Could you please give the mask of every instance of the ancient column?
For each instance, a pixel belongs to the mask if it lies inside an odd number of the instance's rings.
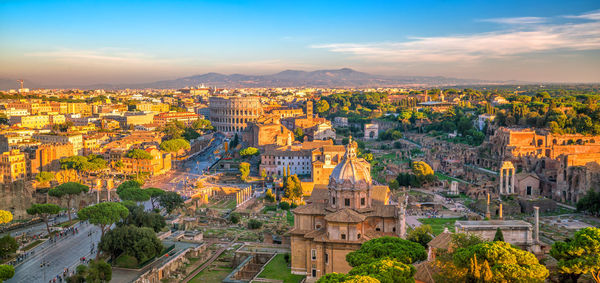
[[[511,171],[512,171],[511,178],[511,193],[515,193],[515,168],[512,168]]]
[[[502,220],[503,220],[503,205],[501,202],[499,205],[499,219]]]
[[[534,229],[535,229],[534,239],[536,243],[539,243],[539,207],[537,206],[532,207],[534,208],[535,225]]]
[[[505,193],[508,194],[510,193],[510,188],[509,179],[510,169],[506,169],[506,174],[504,174],[505,180],[504,185],[505,183]]]
[[[502,167],[500,170],[499,187],[499,194],[503,194],[504,193],[503,182],[504,178],[503,177],[504,170]]]
[[[485,217],[489,220],[491,219],[490,206],[490,196],[489,191],[487,195],[487,200],[486,213]]]

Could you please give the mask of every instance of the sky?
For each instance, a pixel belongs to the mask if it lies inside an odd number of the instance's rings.
[[[270,74],[289,69],[310,71],[324,69],[351,68],[358,71],[391,76],[407,75],[440,76],[475,79],[544,82],[600,82],[600,1],[557,0],[533,1],[521,0],[485,1],[431,0],[407,1],[217,1],[58,1],[0,0],[0,79],[22,79],[40,84],[138,83],[169,79],[211,72],[253,74]]]

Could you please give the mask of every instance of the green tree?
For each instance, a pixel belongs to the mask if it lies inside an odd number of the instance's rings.
[[[175,209],[182,206],[184,202],[182,198],[178,193],[174,192],[164,192],[166,193],[160,196],[159,196],[158,200],[160,205],[164,208],[165,208],[168,213],[170,213]]]
[[[248,228],[251,229],[260,229],[262,227],[263,223],[261,221],[254,219],[250,219],[248,222]]]
[[[124,206],[129,210],[129,214],[123,221],[119,223],[120,226],[127,225],[133,225],[137,227],[145,227],[152,228],[156,232],[161,231],[166,225],[165,218],[158,213],[154,212],[146,212],[143,205],[138,205],[132,202],[123,202]]]
[[[102,260],[94,260],[89,263],[89,267],[86,270],[86,282],[109,282],[112,278],[112,268],[109,264]]]
[[[13,216],[11,212],[4,210],[0,210],[0,224],[8,223],[12,221],[13,220]]]
[[[17,242],[14,238],[9,235],[5,235],[4,237],[0,238],[0,259],[1,259],[5,257],[16,252],[19,246]]]
[[[0,265],[0,282],[7,280],[13,277],[15,272],[14,269],[15,268],[11,265]]]
[[[130,158],[136,160],[137,166],[137,179],[139,179],[140,169],[140,161],[143,160],[151,160],[154,158],[151,154],[144,150],[140,149],[131,149],[124,155],[128,158]]]
[[[158,200],[158,199],[160,196],[165,194],[165,191],[161,189],[153,187],[149,188],[143,190],[150,196],[151,204],[152,202],[152,207],[154,208],[156,207],[156,203]]]
[[[239,213],[233,212],[232,212],[229,217],[229,221],[230,219],[231,223],[236,224],[240,222],[241,217]]]
[[[494,241],[504,241],[503,233],[502,232],[500,228],[498,227],[495,234],[494,239]]]
[[[422,225],[420,226],[415,228],[409,232],[406,239],[408,240],[419,244],[425,248],[427,248],[427,244],[433,239],[432,234],[433,233],[432,228],[430,225]]]
[[[198,119],[192,123],[192,128],[196,130],[211,130],[215,128],[212,126],[210,121],[205,119]]]
[[[317,112],[319,113],[323,113],[329,110],[330,108],[330,107],[329,103],[325,100],[319,100],[316,105]]]
[[[104,236],[107,231],[109,230],[112,225],[126,218],[129,214],[129,210],[123,205],[119,203],[109,202],[106,202],[86,207],[78,212],[78,217],[83,221],[89,221],[89,223],[100,226],[101,232],[101,236]]]
[[[427,259],[427,254],[424,248],[419,244],[396,237],[386,236],[370,240],[362,244],[360,249],[349,253],[346,256],[346,260],[350,266],[355,267],[363,264],[367,264],[378,260],[382,258],[388,258],[403,263],[408,264]]]
[[[55,179],[55,174],[51,172],[42,171],[36,175],[36,181],[43,185],[47,185],[52,181]]]
[[[252,156],[260,154],[259,150],[256,148],[252,147],[248,147],[243,149],[239,152],[242,157]]]
[[[275,195],[273,193],[271,189],[268,189],[266,193],[265,198],[267,201],[272,202],[275,200]]]
[[[71,205],[73,198],[81,194],[89,191],[89,187],[77,182],[68,182],[59,185],[52,189],[48,191],[48,195],[59,198],[66,198],[67,202],[67,209],[69,221],[72,221],[71,210]]]
[[[130,225],[126,226],[118,227],[107,232],[101,239],[99,246],[100,250],[109,254],[113,260],[122,255],[135,257],[139,263],[144,262],[160,254],[163,248],[161,241],[157,237],[155,233],[151,228],[143,227],[141,228]]]
[[[302,197],[302,186],[300,181],[296,174],[295,175],[289,176],[285,179],[284,186],[284,193],[287,198],[294,200],[298,199]]]
[[[586,212],[591,214],[595,216],[599,216],[600,214],[600,191],[597,192],[591,189],[589,189],[585,196],[580,199],[577,203],[576,208],[577,206],[577,211],[582,212]]]
[[[297,141],[303,141],[304,137],[304,133],[302,128],[296,128],[294,131],[294,136]]]
[[[411,265],[402,263],[394,260],[384,259],[379,259],[379,260],[366,264],[361,265],[353,268],[349,271],[348,275],[354,275],[369,276],[378,280],[382,283],[409,283],[415,282],[414,275],[416,273],[416,269]]]
[[[476,261],[483,262],[487,262],[492,273],[492,278],[491,282],[543,282],[549,274],[548,270],[542,265],[532,253],[519,249],[503,241],[496,241],[492,242],[486,242],[465,248],[456,250],[453,255],[453,263],[457,268],[462,269],[468,278],[481,278],[481,266]],[[478,273],[473,271],[479,271]]]
[[[565,242],[558,241],[553,244],[549,254],[558,261],[558,271],[568,277],[575,283],[582,274],[590,274],[596,283],[600,282],[600,228],[588,227],[576,232],[572,239]]]
[[[61,207],[57,205],[53,204],[34,204],[25,211],[30,215],[35,215],[39,217],[45,223],[47,230],[48,234],[50,234],[51,233],[49,227],[49,217],[57,214],[61,211]]]
[[[185,131],[185,126],[183,123],[176,121],[178,122],[172,122],[168,123],[159,130],[164,133],[166,139],[176,139],[181,138]]]
[[[250,172],[250,164],[246,162],[243,162],[239,164],[239,171],[241,175],[241,177],[240,177],[242,181],[246,181],[248,176]]]
[[[124,201],[129,201],[140,202],[150,200],[151,197],[147,191],[139,188],[127,188],[119,191],[117,191],[117,193],[120,199]]]
[[[163,151],[171,153],[176,153],[183,149],[184,150],[188,150],[191,148],[190,143],[185,139],[179,138],[177,139],[173,139],[162,142],[159,147]]]

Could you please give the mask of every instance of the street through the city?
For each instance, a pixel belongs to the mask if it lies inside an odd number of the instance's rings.
[[[30,254],[25,261],[16,266],[14,277],[6,281],[7,283],[16,282],[48,282],[58,275],[62,275],[65,268],[68,268],[70,272],[75,270],[76,266],[82,263],[80,260],[83,256],[87,259],[95,257],[95,253],[91,253],[92,245],[96,252],[96,246],[100,239],[100,230],[97,226],[85,223],[79,223],[74,226],[79,230],[77,234],[70,233],[66,236],[59,238],[54,242],[48,241],[29,252]]]

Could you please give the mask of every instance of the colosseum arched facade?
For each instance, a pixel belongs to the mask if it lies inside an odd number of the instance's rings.
[[[210,97],[209,104],[210,115],[209,119],[216,130],[229,134],[239,133],[245,130],[248,122],[256,119],[263,115],[263,109],[259,97]]]

